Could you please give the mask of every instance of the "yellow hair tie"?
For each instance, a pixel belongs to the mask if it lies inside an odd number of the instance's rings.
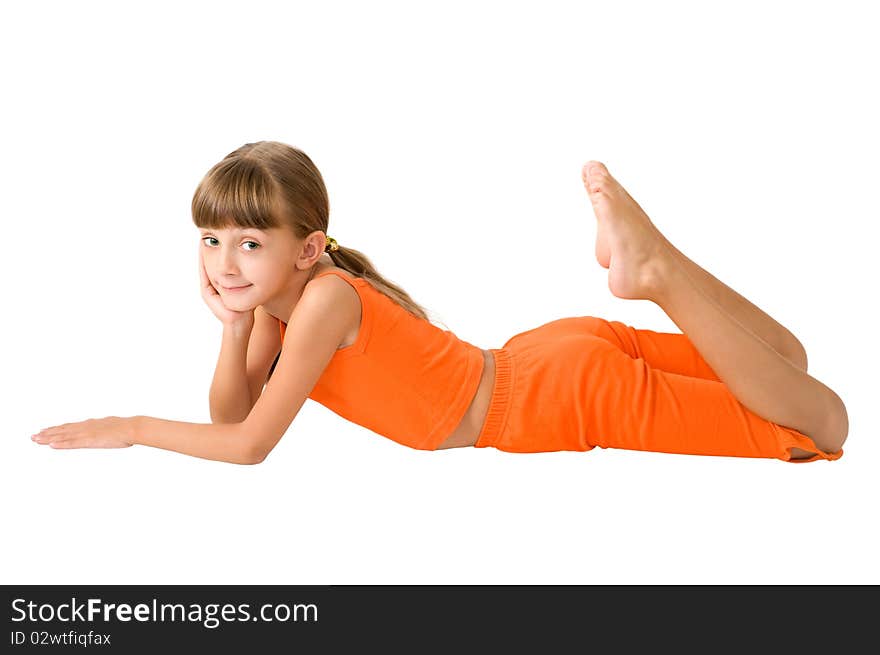
[[[327,236],[326,239],[325,252],[330,252],[338,250],[339,246],[337,242],[334,238]]]

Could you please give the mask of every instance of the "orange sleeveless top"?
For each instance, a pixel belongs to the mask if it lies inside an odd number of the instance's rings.
[[[316,401],[342,417],[399,443],[416,449],[435,450],[457,427],[467,410],[480,382],[484,362],[481,349],[411,313],[372,286],[368,281],[334,269],[316,275],[336,274],[354,287],[360,298],[362,309],[360,328],[355,343],[337,350],[308,397]],[[279,321],[282,342],[287,324]]]

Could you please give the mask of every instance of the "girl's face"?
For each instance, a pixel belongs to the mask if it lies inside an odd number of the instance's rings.
[[[297,271],[295,263],[298,250],[296,240],[289,231],[282,229],[259,230],[254,228],[243,228],[234,227],[221,229],[200,229],[202,256],[208,277],[228,308],[239,311],[251,309],[285,293]]]

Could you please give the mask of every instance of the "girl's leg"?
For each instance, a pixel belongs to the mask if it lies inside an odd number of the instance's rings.
[[[683,254],[649,221],[649,225],[663,244],[681,264],[685,272],[699,289],[718,304],[730,315],[746,328],[803,371],[807,371],[807,356],[804,347],[790,331],[755,305]],[[605,240],[597,240],[596,253],[599,262],[605,269],[609,267],[610,254]]]
[[[762,340],[756,337],[699,289],[675,261],[669,261],[661,276],[651,299],[661,307],[688,337],[719,378],[745,407],[767,420],[796,430],[810,436],[821,449],[830,452],[838,451],[845,440],[848,429],[845,406],[835,392],[788,361]]]
[[[665,246],[681,264],[682,268],[695,285],[706,295],[718,304],[725,311],[756,336],[763,340],[781,355],[801,370],[807,372],[807,355],[803,346],[791,332],[755,305],[687,257],[665,238],[658,230],[657,234]]]
[[[687,336],[718,377],[745,407],[768,421],[792,428],[812,437],[818,447],[829,452],[838,451],[845,440],[848,430],[848,419],[844,403],[831,389],[795,366],[725,311],[720,305],[697,286],[677,259],[664,247],[647,215],[599,162],[590,162],[585,168],[585,181],[599,224],[599,240],[606,244],[609,256],[609,287],[617,297],[648,299],[658,304]]]
[[[610,447],[692,453],[701,447],[707,454],[734,454],[749,456],[779,456],[772,445],[762,453],[754,444],[768,444],[774,441],[773,427],[742,406],[724,385],[685,334],[660,332],[635,328],[619,321],[611,321],[598,317],[584,316],[559,319],[539,328],[544,335],[557,339],[579,334],[588,334],[602,338],[633,360],[643,360],[652,392],[642,394],[657,426],[657,436],[651,437],[642,432],[634,439],[626,433],[619,433],[598,444]],[[624,379],[637,380],[642,372],[638,367],[639,362],[633,362],[637,367],[618,364],[607,376],[625,385]],[[793,445],[800,442],[796,435],[786,435],[792,460],[815,459],[815,450],[806,450]],[[667,415],[659,408],[665,404],[673,406],[686,405],[691,409],[678,415]],[[635,384],[632,394],[628,389],[619,389],[622,398],[639,396],[639,385]],[[667,435],[695,435],[678,442]],[[610,412],[615,417],[621,416],[621,408],[617,407]],[[690,378],[712,381],[715,385],[702,384]]]
[[[514,452],[531,452],[549,450],[588,450],[595,447],[700,455],[773,458],[798,462],[841,458],[843,450],[825,451],[809,436],[767,420],[747,408],[722,382],[660,370],[641,358],[633,358],[608,340],[589,335],[571,335],[562,339],[550,337],[543,346],[539,343],[527,345],[518,352],[521,342],[513,346],[518,365],[516,394],[508,418],[509,426],[495,447]]]

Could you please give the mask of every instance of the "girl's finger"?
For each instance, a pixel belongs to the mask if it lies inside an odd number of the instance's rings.
[[[199,262],[199,271],[201,282],[203,286],[207,286],[209,282],[206,271],[204,267],[203,256],[203,251],[199,248],[198,256]]]
[[[72,440],[68,440],[66,441],[54,441],[49,444],[50,447],[55,449],[76,448],[81,447],[76,441]]]
[[[203,252],[200,248],[199,253],[199,264],[202,286],[204,290],[212,295],[219,295],[216,289],[210,281],[204,266],[203,256]]]

